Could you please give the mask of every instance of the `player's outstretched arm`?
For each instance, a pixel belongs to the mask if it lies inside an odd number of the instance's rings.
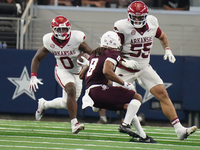
[[[37,88],[38,90],[38,85],[37,85],[38,83],[42,85],[43,84],[37,77],[37,71],[39,67],[40,61],[43,60],[48,54],[49,52],[44,46],[38,50],[32,60],[31,67],[31,78],[29,88],[30,91],[32,91],[36,92]]]

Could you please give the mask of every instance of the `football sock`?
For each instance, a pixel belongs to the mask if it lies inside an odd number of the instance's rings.
[[[77,118],[73,118],[71,121],[71,125],[73,126],[74,125],[78,122]]]
[[[67,107],[66,100],[65,100],[61,97],[57,97],[59,98],[52,99],[54,100],[46,101],[44,104],[45,109],[53,108],[58,109],[67,109]]]
[[[173,126],[176,132],[177,129],[184,128],[181,124],[179,120],[179,118],[175,118],[175,119],[171,121],[171,123]]]
[[[130,125],[133,118],[136,114],[141,104],[141,102],[135,99],[134,99],[132,100],[131,100],[127,108],[126,114],[124,119],[124,123],[129,124]]]
[[[137,116],[136,114],[133,118],[132,123],[132,124],[135,128],[138,133],[142,138],[146,138],[146,134],[143,129]]]

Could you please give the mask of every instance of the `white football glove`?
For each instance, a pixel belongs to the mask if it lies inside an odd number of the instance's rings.
[[[171,49],[167,47],[165,49],[165,54],[163,58],[165,61],[168,57],[169,61],[169,62],[173,63],[177,60],[176,59],[172,53]]]
[[[134,70],[138,69],[139,65],[137,61],[133,60],[123,59],[122,61],[122,65],[128,68],[130,68]]]
[[[36,76],[31,76],[30,85],[29,84],[29,89],[32,93],[33,89],[35,93],[37,88],[38,90],[38,84],[37,86],[38,83],[42,85],[44,84],[38,79],[37,78]]]
[[[123,86],[129,90],[134,90],[135,89],[133,85],[134,84],[128,83],[125,81],[124,80],[124,85]]]
[[[18,3],[16,3],[17,13],[17,14],[21,14],[22,13],[21,9],[21,5]]]
[[[87,65],[88,67],[89,65],[89,61],[83,56],[80,57],[83,59],[83,62],[80,62],[77,58],[77,64],[83,66],[83,67]]]

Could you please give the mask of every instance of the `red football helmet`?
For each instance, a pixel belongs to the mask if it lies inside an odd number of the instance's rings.
[[[71,29],[71,25],[68,19],[65,17],[61,15],[56,17],[52,20],[51,25],[52,31],[55,37],[61,40],[65,40],[69,38],[70,36]]]
[[[148,8],[146,4],[141,1],[135,1],[133,2],[129,5],[127,10],[128,14],[128,18],[132,25],[136,28],[142,28],[146,23],[146,18],[148,14]]]

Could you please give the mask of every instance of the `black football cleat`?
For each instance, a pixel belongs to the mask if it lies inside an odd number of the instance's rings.
[[[127,135],[131,136],[135,138],[139,138],[140,136],[131,129],[130,125],[123,125],[121,124],[118,129],[120,131],[118,132],[129,134]]]
[[[137,142],[148,143],[157,143],[157,141],[155,141],[152,137],[146,136],[146,138],[142,138],[142,137],[137,138]]]

